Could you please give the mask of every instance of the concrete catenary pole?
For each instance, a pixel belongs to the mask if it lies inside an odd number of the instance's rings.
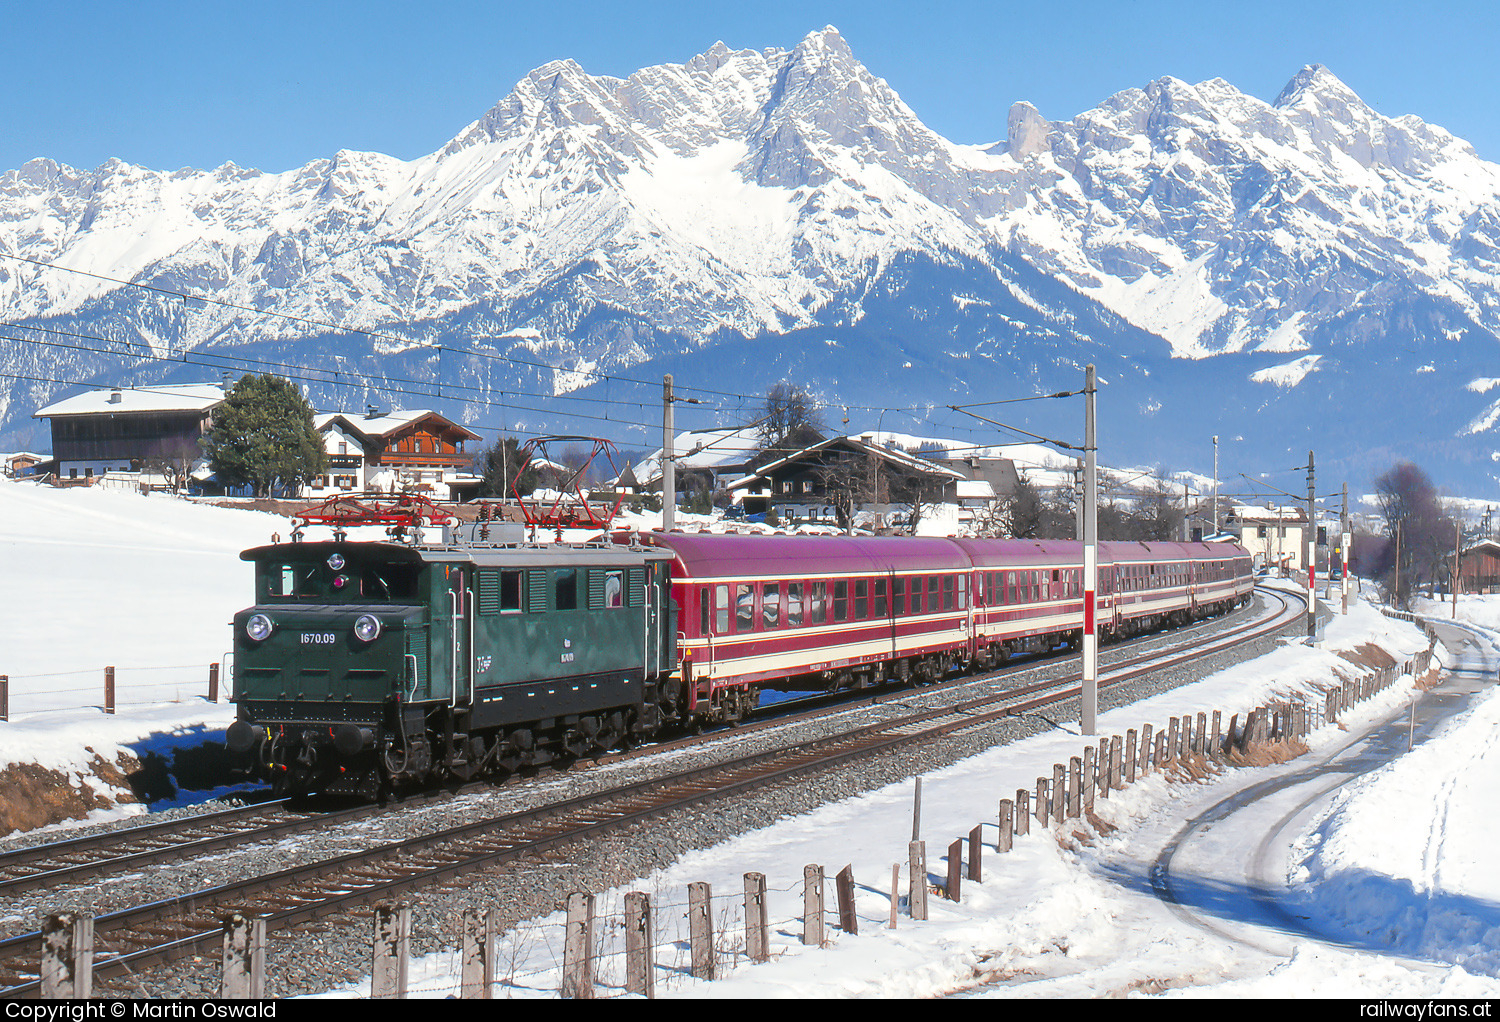
[[[1316,638],[1316,582],[1315,578],[1317,533],[1316,528],[1314,452],[1309,450],[1308,473],[1307,479],[1308,521],[1306,549],[1307,555],[1307,584],[1308,600],[1307,637],[1310,644]]]
[[[1086,367],[1085,398],[1085,429],[1084,446],[1085,460],[1083,541],[1084,549],[1084,624],[1082,642],[1083,672],[1080,726],[1083,735],[1095,735],[1098,699],[1097,684],[1097,664],[1098,656],[1096,606],[1098,571],[1097,508],[1096,367],[1091,364]]]
[[[1343,506],[1341,520],[1341,574],[1342,596],[1342,615],[1348,615],[1349,587],[1349,550],[1352,539],[1348,505],[1348,485],[1346,481],[1343,485]]]
[[[662,495],[662,531],[672,531],[675,527],[675,465],[673,448],[674,434],[673,393],[673,376],[667,373],[664,377],[663,403],[663,439],[661,461]]]

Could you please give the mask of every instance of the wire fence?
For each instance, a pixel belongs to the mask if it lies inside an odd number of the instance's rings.
[[[95,708],[111,714],[121,708],[203,700],[218,702],[220,698],[219,663],[206,664],[120,667],[112,666],[82,670],[18,675],[0,674],[0,722],[19,721],[28,716],[66,710]]]

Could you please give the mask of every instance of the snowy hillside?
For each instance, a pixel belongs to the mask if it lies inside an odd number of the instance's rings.
[[[1180,437],[1208,389],[1223,395],[1222,421],[1253,420],[1266,447],[1297,450],[1320,408],[1412,380],[1437,417],[1427,438],[1393,433],[1388,416],[1358,417],[1339,454],[1365,440],[1448,461],[1454,475],[1489,472],[1470,435],[1493,433],[1500,414],[1476,381],[1488,377],[1500,310],[1491,269],[1500,249],[1500,170],[1438,127],[1375,113],[1324,67],[1304,67],[1271,104],[1216,79],[1193,86],[1166,76],[1062,122],[1017,103],[993,145],[959,145],[936,134],[827,27],[788,50],[735,51],[721,43],[682,64],[646,68],[625,79],[590,75],[570,59],[542,65],[439,150],[412,162],[350,150],[279,175],[238,167],[162,172],[111,161],[89,172],[38,159],[0,176],[0,255],[0,297],[0,314],[14,326],[0,344],[0,442],[35,447],[27,415],[71,381],[204,377],[203,366],[255,369],[259,357],[301,372],[322,408],[357,407],[369,397],[447,383],[454,418],[554,429],[565,408],[532,396],[524,409],[501,407],[502,391],[621,399],[587,374],[632,369],[753,395],[778,378],[808,382],[832,403],[900,404],[940,408],[972,397],[1061,389],[1090,361],[1115,383],[1131,459],[1189,457]],[[214,299],[206,304],[118,285],[122,279]],[[1194,420],[1195,435],[1227,430]]]

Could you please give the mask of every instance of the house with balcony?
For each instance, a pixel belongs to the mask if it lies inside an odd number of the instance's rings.
[[[451,500],[455,487],[461,489],[473,480],[468,469],[479,450],[480,435],[431,410],[409,410],[383,411],[370,406],[364,415],[342,412],[317,415],[314,426],[323,434],[329,465],[327,473],[304,487],[303,495],[314,499],[351,491],[420,492]]]

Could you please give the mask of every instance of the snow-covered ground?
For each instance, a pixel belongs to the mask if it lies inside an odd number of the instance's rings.
[[[1258,922],[1248,904],[1281,894],[1214,878],[1234,873],[1236,853],[1262,837],[1253,810],[1219,826],[1221,841],[1199,841],[1174,868],[1192,866],[1181,882],[1198,889],[1184,913],[1153,894],[1152,866],[1187,821],[1251,783],[1293,775],[1350,743],[1362,727],[1402,712],[1415,694],[1407,678],[1312,737],[1310,755],[1282,766],[1231,770],[1200,782],[1154,775],[1095,805],[1106,834],[1081,825],[1035,829],[1003,857],[993,850],[996,804],[1083,750],[1084,741],[1066,720],[1046,734],[977,756],[924,777],[921,829],[933,878],[946,876],[945,849],[982,822],[987,845],[982,883],[964,882],[962,902],[930,898],[930,920],[887,926],[892,863],[904,862],[911,831],[912,783],[899,784],[783,821],[689,856],[621,890],[598,893],[600,915],[618,922],[625,890],[648,891],[655,907],[659,997],[883,997],[946,994],[1064,996],[1143,994],[1278,997],[1494,997],[1500,990],[1500,885],[1484,853],[1497,844],[1491,793],[1500,779],[1500,708],[1489,678],[1472,708],[1421,745],[1308,809],[1283,851],[1289,911],[1312,919],[1333,941],[1294,938]],[[228,704],[210,705],[188,681],[174,696],[131,684],[123,668],[189,665],[199,675],[228,646],[228,620],[249,598],[249,576],[237,552],[286,530],[285,519],[129,494],[0,483],[0,671],[12,677],[12,722],[0,724],[0,760],[81,769],[84,745],[106,755],[153,733],[222,727],[232,717]],[[1351,670],[1336,652],[1374,643],[1402,658],[1427,645],[1420,631],[1358,603],[1347,618],[1335,617],[1318,648],[1287,642],[1274,654],[1134,705],[1100,714],[1099,733],[1111,735],[1193,711],[1240,712]],[[742,875],[755,870],[768,876],[773,960],[752,966],[741,957],[714,983],[686,979],[686,889],[693,880],[711,882],[721,944],[739,943]],[[513,929],[501,941],[502,996],[556,996],[563,919],[554,915]],[[859,935],[829,927],[824,948],[801,946],[802,868],[813,862],[831,874],[850,863],[858,884]],[[122,667],[120,713],[107,719],[90,693],[69,704],[86,708],[29,711],[24,699],[98,676],[109,663]],[[446,996],[456,988],[456,957],[438,953],[412,962],[415,995]],[[620,927],[606,924],[599,970],[607,993],[623,987]],[[1485,626],[1500,626],[1500,602],[1472,599],[1459,603],[1460,616]],[[368,993],[367,981],[328,996]]]

